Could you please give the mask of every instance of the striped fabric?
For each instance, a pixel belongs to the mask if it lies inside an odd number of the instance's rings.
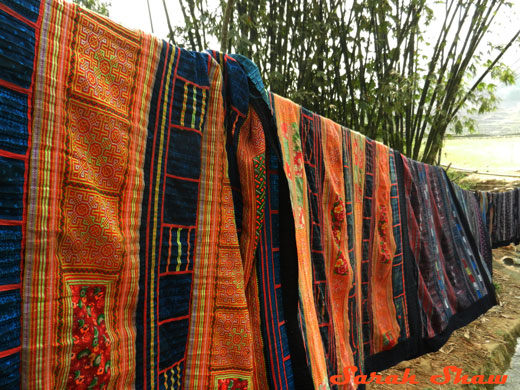
[[[295,228],[299,299],[297,313],[312,379],[300,388],[317,388],[329,386],[329,378],[344,374],[346,367],[355,366],[362,372],[380,371],[399,362],[439,349],[454,330],[472,321],[496,303],[489,264],[489,250],[484,254],[481,231],[472,231],[469,211],[458,200],[456,192],[442,170],[410,160],[379,143],[340,126],[276,95],[272,95],[271,103],[276,119],[285,172],[288,182]],[[344,383],[341,388],[355,388],[355,383]],[[294,366],[296,378],[304,370]]]
[[[165,388],[261,388],[263,383],[250,353],[255,345],[243,274],[241,248],[237,233],[225,141],[226,105],[223,96],[225,77],[222,66],[208,54],[188,52],[140,32],[131,31],[65,1],[26,2],[3,1],[0,6],[2,62],[0,68],[0,118],[2,190],[0,204],[2,321],[0,325],[0,388],[48,388],[52,389]],[[254,210],[253,254],[262,221]],[[241,164],[251,164],[247,155]]]
[[[467,217],[445,172],[438,167],[434,167],[404,158],[403,163],[403,173],[407,203],[409,247],[411,252],[411,258],[419,275],[417,288],[422,340],[418,347],[420,353],[437,349],[445,342],[453,330],[470,322],[496,303],[491,277],[491,272],[472,234]]]
[[[495,248],[508,245],[512,243],[517,245],[520,244],[520,187],[515,189],[501,192],[480,192],[478,191],[474,194],[477,196],[483,221],[486,229],[491,237],[491,246]],[[459,198],[466,199],[469,195],[464,190],[459,190]]]
[[[37,1],[29,1],[22,4],[9,1],[0,5],[0,64],[1,69],[0,86],[0,268],[0,388],[4,389],[19,388],[21,384],[20,372],[21,366],[22,326],[22,271],[26,263],[24,254],[28,248],[28,238],[31,233],[27,228],[30,215],[27,197],[31,160],[32,125],[34,121],[32,111],[36,94],[34,64],[37,57],[37,41],[40,28],[39,5]]]
[[[492,254],[489,231],[484,219],[485,213],[482,212],[479,197],[482,193],[478,192],[468,191],[463,189],[455,183],[453,183],[453,187],[459,202],[467,218],[470,229],[481,255],[485,261],[488,268],[492,271]],[[520,225],[520,218],[518,221]]]

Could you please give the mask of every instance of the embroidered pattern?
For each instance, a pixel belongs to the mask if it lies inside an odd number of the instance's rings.
[[[72,285],[73,314],[74,320],[72,333],[73,337],[73,346],[67,388],[84,389],[106,389],[110,378],[110,358],[111,346],[105,324],[105,286],[88,286]]]
[[[253,157],[254,171],[255,186],[256,196],[256,227],[255,234],[257,244],[259,239],[262,225],[264,220],[265,206],[265,188],[266,176],[265,159],[265,155],[261,154],[254,158]]]
[[[237,378],[227,378],[225,379],[219,379],[218,382],[218,386],[217,390],[247,390],[248,388],[248,384],[247,380],[245,380]]]
[[[335,243],[338,247],[340,246],[341,238],[341,225],[345,218],[345,205],[343,200],[338,196],[336,201],[334,204],[331,212],[332,222],[333,223],[332,230]],[[334,268],[334,270],[337,274],[344,275],[348,275],[348,261],[344,253],[339,249],[338,252]]]
[[[378,222],[378,231],[380,239],[379,241],[380,253],[380,261],[386,264],[390,262],[392,258],[392,255],[389,250],[387,244],[388,239],[387,236],[388,220],[388,216],[387,209],[385,205],[380,205],[380,218]]]
[[[102,27],[85,13],[81,12],[79,16],[77,38],[77,59],[75,65],[74,92],[80,96],[106,105],[121,115],[128,115],[129,102],[131,96],[136,68],[136,59],[139,48],[138,44],[126,39],[110,30]]]

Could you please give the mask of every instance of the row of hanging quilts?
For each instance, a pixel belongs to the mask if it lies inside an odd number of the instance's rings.
[[[486,224],[491,238],[491,243],[493,248],[506,245],[513,243],[517,245],[520,243],[520,188],[514,188],[516,189],[503,192],[479,192],[476,194],[479,199],[483,215],[482,217]]]
[[[463,326],[496,304],[491,273],[488,214],[480,211],[479,202],[451,184],[443,170],[408,159],[401,154],[265,90],[256,65],[240,55],[189,52],[141,32],[129,30],[94,13],[60,0],[2,1],[0,5],[0,301],[0,389],[301,389],[357,388],[353,380],[337,386],[330,379],[354,368],[360,373],[382,370],[399,362],[440,348],[454,329]],[[496,206],[492,219],[505,221],[501,206]]]

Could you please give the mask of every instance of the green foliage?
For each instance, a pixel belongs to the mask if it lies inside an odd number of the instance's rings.
[[[108,17],[109,15],[109,7],[111,6],[111,2],[109,1],[93,0],[72,0],[73,2],[74,3],[103,15]]]
[[[451,181],[457,184],[463,189],[471,191],[473,191],[477,189],[479,183],[475,180],[470,180],[466,178],[470,175],[470,173],[458,171],[456,170],[448,170],[447,175]]]
[[[512,34],[509,41],[485,45],[496,16],[511,6],[506,0],[480,0],[476,2],[453,0],[319,0],[285,1],[263,0],[221,0],[218,8],[210,9],[207,0],[178,0],[184,17],[184,25],[173,28],[177,45],[202,52],[212,42],[221,42],[223,16],[228,4],[233,7],[225,46],[229,51],[242,54],[250,58],[258,65],[266,85],[271,91],[288,97],[309,109],[383,142],[413,158],[432,163],[440,151],[445,134],[451,129],[458,133],[475,130],[475,116],[497,108],[496,83],[512,84],[515,80],[515,73],[499,60],[518,38],[520,29]]]

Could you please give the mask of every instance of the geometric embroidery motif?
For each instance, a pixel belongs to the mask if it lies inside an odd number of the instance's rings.
[[[98,269],[101,267],[107,270],[119,269],[123,255],[123,240],[118,222],[118,215],[119,207],[117,198],[101,195],[94,191],[83,189],[78,189],[71,186],[65,189],[63,216],[64,223],[60,249],[62,264],[63,268],[74,267],[86,267]]]
[[[261,228],[264,220],[265,204],[265,186],[266,176],[265,155],[261,154],[253,158],[254,165],[254,169],[256,208],[256,229],[255,233],[256,241],[257,243],[260,236]]]
[[[237,256],[231,251],[222,250],[220,254],[218,272],[220,281],[217,285],[217,298],[216,303],[220,306],[234,306],[243,307],[247,304],[243,294],[237,292],[244,289],[244,283],[242,273],[242,266],[240,257]]]
[[[128,150],[128,137],[129,127],[127,123],[112,116],[105,115],[100,111],[70,100],[70,116],[69,127],[71,156],[69,164],[69,180],[90,185],[105,191],[119,192],[124,179]]]
[[[139,48],[137,44],[110,30],[102,28],[99,23],[93,21],[80,10],[77,37],[77,56],[75,68],[74,95],[86,97],[88,100],[103,103],[124,116],[128,116],[129,100],[132,92],[131,88],[134,81],[137,53]]]
[[[241,311],[237,311],[218,309],[215,315],[216,331],[214,337],[214,342],[212,354],[215,360],[214,367],[229,368],[233,366],[234,362],[245,361],[249,359],[252,352],[249,347],[251,336],[247,331],[249,325],[249,321],[247,313],[245,314]]]

